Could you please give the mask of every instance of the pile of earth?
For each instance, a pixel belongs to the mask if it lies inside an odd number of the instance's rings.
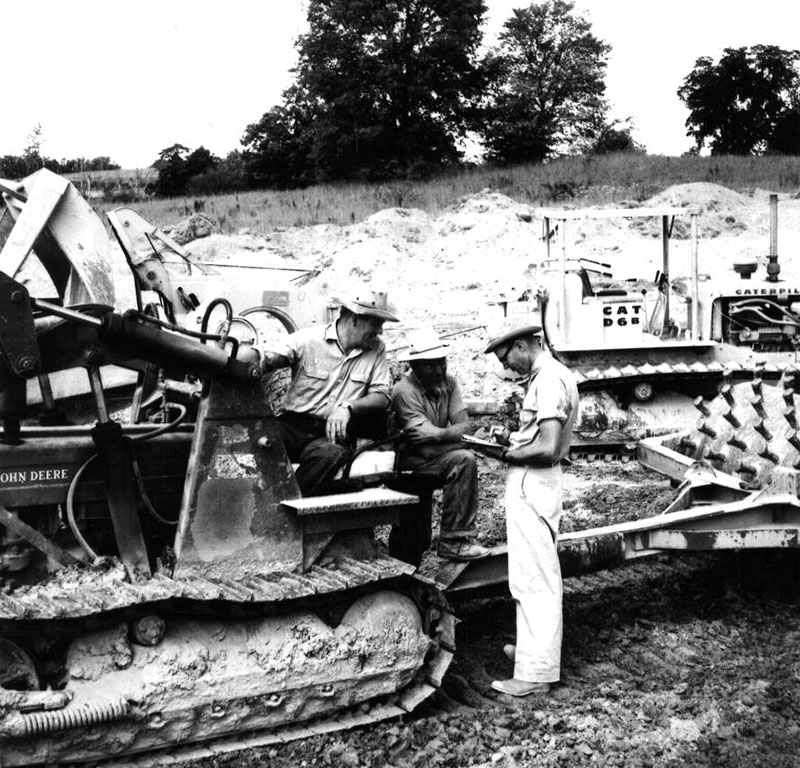
[[[381,211],[358,223],[345,226],[321,225],[303,228],[282,228],[264,236],[215,234],[189,242],[188,249],[199,261],[248,265],[266,264],[308,268],[311,275],[303,289],[331,297],[364,283],[388,290],[390,300],[397,305],[402,321],[398,326],[387,324],[384,336],[391,351],[405,347],[407,331],[431,323],[438,331],[450,334],[450,368],[459,376],[466,397],[486,399],[506,396],[510,388],[492,375],[482,354],[490,303],[535,291],[546,252],[542,216],[536,208],[515,201],[495,191],[486,190],[458,200],[436,217],[417,209],[392,208]],[[732,265],[747,260],[765,264],[769,246],[769,192],[757,190],[745,195],[710,182],[676,185],[641,203],[642,207],[671,206],[698,210],[700,279],[719,281],[738,280]],[[572,259],[585,258],[604,263],[617,280],[639,287],[650,285],[661,265],[660,220],[605,219],[570,222],[566,232],[567,252]],[[790,257],[800,249],[800,199],[782,194],[779,212],[779,253],[782,257],[782,278],[800,277],[800,261]],[[676,217],[670,254],[673,278],[678,284],[690,274],[691,240],[683,238],[689,217]]]

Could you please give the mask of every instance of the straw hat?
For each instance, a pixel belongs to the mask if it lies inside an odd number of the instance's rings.
[[[508,320],[499,327],[489,339],[483,354],[489,354],[505,343],[510,342],[518,338],[535,334],[541,332],[542,328],[540,324],[534,323],[530,316],[515,318]]]
[[[406,351],[402,353],[398,356],[398,360],[402,362],[412,362],[420,360],[427,360],[440,359],[446,356],[449,345],[442,342],[438,334],[430,327],[425,327],[408,334],[409,346]]]
[[[369,289],[360,289],[357,293],[347,298],[336,298],[335,300],[355,314],[375,317],[384,321],[399,322],[399,318],[395,315],[397,309],[388,301],[386,292],[373,291]]]

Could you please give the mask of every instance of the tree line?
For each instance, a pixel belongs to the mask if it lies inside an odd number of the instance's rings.
[[[21,179],[39,169],[45,167],[54,172],[60,174],[103,171],[108,170],[119,170],[120,166],[112,161],[109,156],[101,156],[89,159],[85,158],[77,158],[56,160],[56,159],[44,157],[38,153],[30,153],[26,152],[21,155],[6,155],[0,156],[0,177],[11,179]]]
[[[632,121],[610,121],[605,80],[610,45],[598,38],[570,0],[546,0],[513,10],[492,47],[483,52],[481,27],[486,11],[485,0],[307,0],[308,31],[296,40],[298,59],[292,83],[278,103],[244,129],[240,148],[220,159],[204,147],[191,149],[178,142],[162,150],[154,164],[159,171],[156,193],[169,196],[261,188],[290,188],[331,181],[417,179],[467,163],[471,147],[481,147],[484,160],[493,164],[534,163],[569,154],[646,151],[632,138]],[[689,111],[685,130],[695,143],[691,151],[715,154],[800,154],[800,51],[760,45],[725,49],[718,62],[701,56],[676,92]]]
[[[202,147],[192,152],[178,144],[163,151],[157,163],[162,174],[164,194],[207,190],[213,183],[228,188],[260,187],[289,188],[330,181],[414,179],[463,164],[469,143],[481,146],[485,161],[496,164],[541,162],[560,155],[645,151],[632,137],[632,121],[610,122],[604,84],[610,46],[598,38],[570,0],[547,0],[511,11],[494,46],[481,54],[481,26],[486,10],[485,0],[308,0],[308,31],[295,41],[299,56],[292,85],[282,94],[282,101],[245,128],[241,148],[224,159],[214,158]],[[706,57],[699,58],[676,92],[690,112],[685,125],[696,154],[706,149],[713,154],[800,153],[800,51],[757,44],[750,48],[726,48],[718,62]]]

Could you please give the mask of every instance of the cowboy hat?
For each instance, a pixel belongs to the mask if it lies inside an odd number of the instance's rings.
[[[409,345],[406,351],[397,356],[400,362],[410,362],[426,360],[440,359],[446,356],[449,345],[443,342],[433,328],[425,327],[410,333],[408,337]]]
[[[358,293],[347,298],[335,298],[337,302],[355,314],[370,316],[386,321],[399,322],[399,318],[395,315],[397,309],[388,301],[386,292],[380,292],[362,288]]]
[[[536,334],[542,331],[541,325],[533,322],[529,316],[525,317],[520,317],[508,320],[490,337],[484,350],[484,354],[489,354],[505,343],[513,341],[518,338]]]

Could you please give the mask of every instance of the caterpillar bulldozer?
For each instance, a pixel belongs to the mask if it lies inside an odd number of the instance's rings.
[[[732,382],[751,379],[757,370],[764,378],[776,378],[798,362],[800,315],[800,284],[781,279],[777,247],[778,218],[777,195],[770,196],[770,247],[766,267],[760,269],[757,261],[732,264],[727,278],[711,280],[702,274],[699,253],[699,210],[678,207],[565,210],[539,209],[546,253],[534,287],[492,303],[488,308],[489,323],[512,314],[532,314],[541,322],[550,349],[578,376],[582,411],[576,436],[585,443],[635,441],[643,437],[690,426],[694,419],[693,398],[699,394],[714,395],[726,375]],[[661,268],[652,281],[641,275],[615,276],[609,263],[567,257],[568,228],[581,222],[633,220],[646,226],[655,222],[660,226]],[[688,235],[682,246],[688,250],[689,276],[680,280],[671,278],[672,236],[676,222],[689,220],[679,228]]]
[[[112,223],[127,260],[121,265],[110,256],[105,230],[70,184],[44,170],[20,183],[0,182],[13,225],[5,231],[0,259],[0,763],[5,767],[105,759],[249,733],[252,744],[365,723],[410,711],[438,686],[453,654],[454,620],[439,586],[382,552],[373,535],[374,526],[397,522],[418,498],[377,484],[383,470],[346,466],[339,493],[302,499],[261,382],[257,335],[240,292],[238,315],[227,299],[211,299],[215,281],[164,265],[163,252],[176,248],[131,212],[118,210]],[[306,309],[276,279],[252,306],[290,330]],[[133,375],[137,394],[124,410],[114,414],[108,392]],[[92,405],[92,418],[80,421],[55,392]],[[130,292],[121,297],[122,275],[128,277]]]

